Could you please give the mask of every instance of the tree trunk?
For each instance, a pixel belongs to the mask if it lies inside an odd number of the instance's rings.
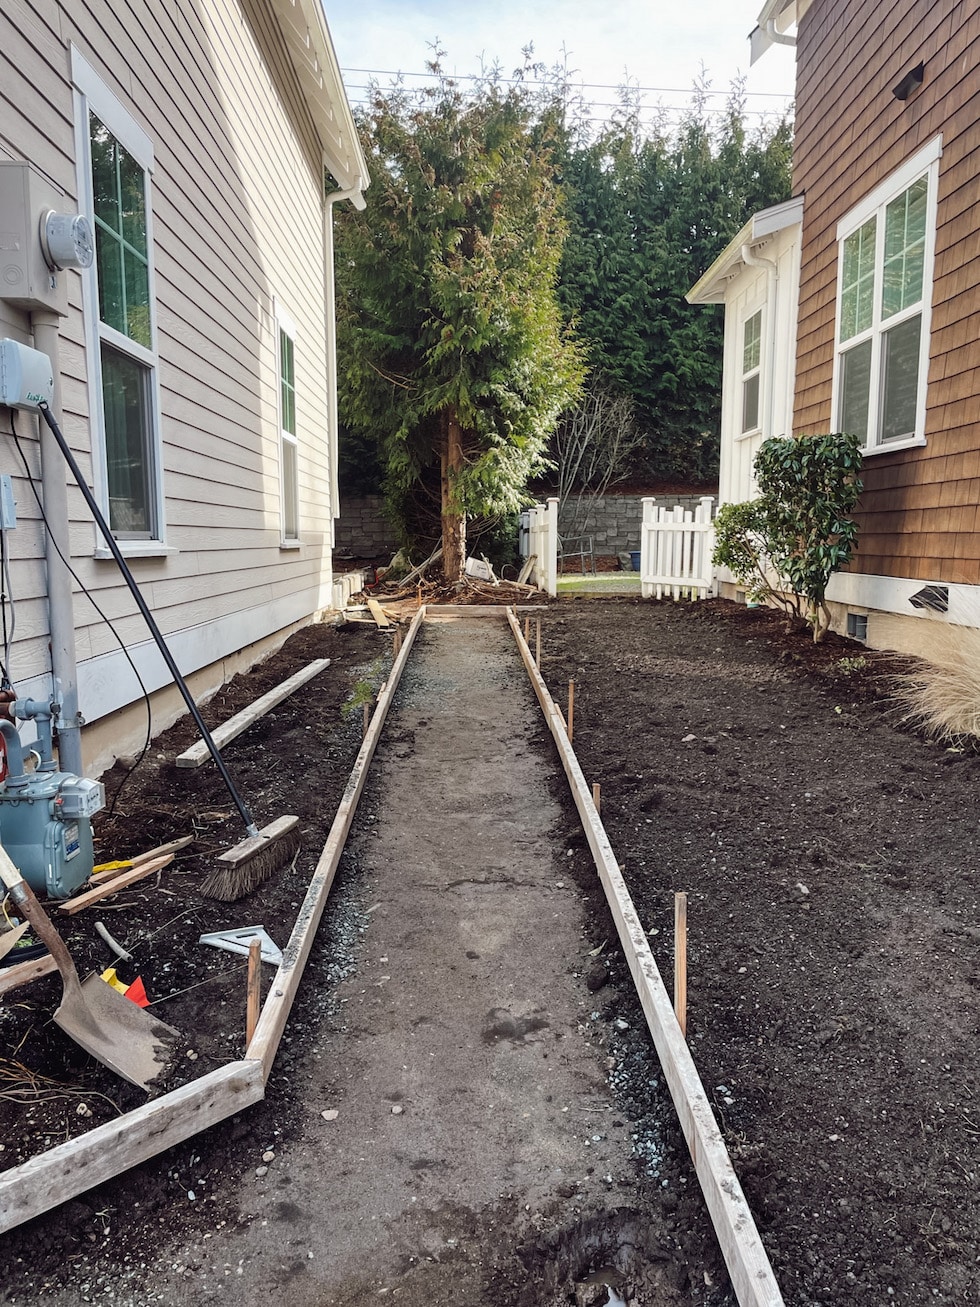
[[[465,517],[455,505],[455,477],[462,470],[463,462],[462,431],[454,409],[449,409],[445,415],[441,460],[441,494],[442,564],[445,577],[450,582],[457,581],[462,577],[465,558],[465,542],[466,530]]]

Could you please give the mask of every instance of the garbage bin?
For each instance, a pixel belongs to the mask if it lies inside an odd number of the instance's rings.
[[[641,568],[641,551],[638,550],[634,551],[630,551],[630,555],[632,570],[635,572],[639,572]]]

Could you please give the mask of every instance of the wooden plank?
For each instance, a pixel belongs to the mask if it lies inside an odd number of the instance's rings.
[[[27,961],[0,970],[0,995],[16,988],[36,978],[49,974],[57,969],[54,959],[50,955]]]
[[[84,893],[59,905],[59,912],[68,915],[72,915],[134,883],[151,875],[173,862],[173,853],[144,863],[128,872],[124,872]]]
[[[399,654],[392,666],[388,682],[379,696],[372,720],[357,757],[334,820],[286,946],[283,959],[269,989],[254,1035],[247,1048],[247,1057],[261,1060],[265,1079],[269,1075],[327,899],[377,744],[395,692],[426,612],[423,605],[412,621]]]
[[[383,610],[379,602],[376,599],[370,598],[367,601],[367,606],[379,628],[388,628],[390,623]]]
[[[331,660],[323,658],[311,662],[212,731],[212,738],[219,749],[244,732],[252,724],[329,666]],[[200,766],[212,756],[203,740],[198,742],[178,756],[175,761],[178,768],[195,768]]]
[[[6,1231],[115,1176],[243,1109],[264,1097],[264,1080],[258,1062],[240,1061],[225,1066],[86,1133],[38,1155],[0,1175],[0,1232]]]
[[[168,854],[174,854],[193,843],[195,838],[192,834],[145,851],[127,860],[124,866],[95,872],[89,877],[88,884],[95,885],[104,883],[125,871],[128,867],[134,869],[150,861]]]
[[[509,609],[507,614],[520,654],[555,742],[576,804],[666,1079],[740,1307],[783,1307],[784,1302],[692,1057],[679,1026],[669,996],[575,754],[567,738],[561,716],[537,667],[514,614]]]
[[[537,560],[537,554],[531,554],[525,561],[518,575],[516,583],[521,586],[526,583]]]

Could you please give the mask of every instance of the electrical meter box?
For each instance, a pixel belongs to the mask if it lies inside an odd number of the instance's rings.
[[[31,164],[20,162],[2,162],[0,166],[0,299],[24,310],[47,309],[67,315],[67,287],[63,278],[50,268],[45,258],[41,240],[42,221],[51,210],[60,213],[66,197]]]

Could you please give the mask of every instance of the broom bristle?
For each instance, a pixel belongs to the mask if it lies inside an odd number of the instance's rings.
[[[293,860],[300,847],[299,817],[287,816],[278,819],[263,829],[255,836],[248,837],[219,857],[216,865],[199,888],[203,896],[226,902],[235,901],[252,892],[271,876]]]

